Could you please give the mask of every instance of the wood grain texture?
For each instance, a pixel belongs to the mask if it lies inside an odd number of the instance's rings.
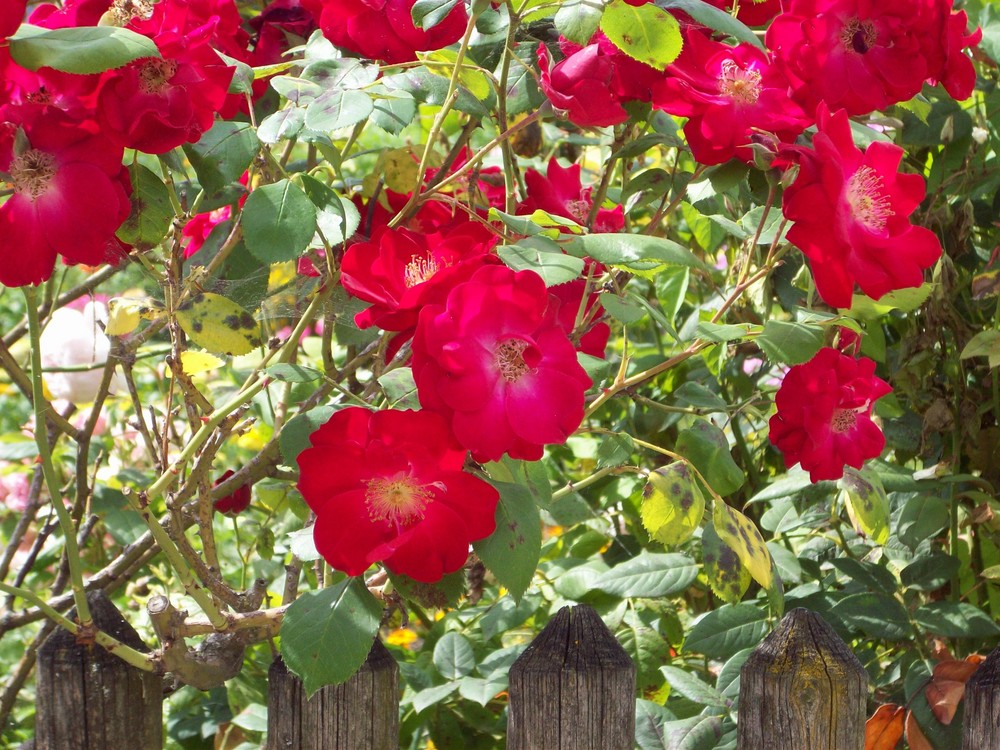
[[[300,679],[289,672],[281,659],[274,660],[269,671],[268,729],[266,750],[397,750],[399,741],[398,710],[398,667],[389,651],[376,639],[366,660],[359,671],[344,684],[321,688],[309,700]]]
[[[794,609],[785,616],[774,631],[760,644],[742,668],[739,709],[738,750],[863,750],[865,741],[867,675],[859,661],[827,623],[816,614],[804,609]]]
[[[1000,647],[995,648],[966,683],[964,699],[963,741],[962,750],[1000,750]]]
[[[131,666],[98,645],[79,645],[72,634],[61,629],[55,631],[39,649],[37,668],[36,728],[35,750],[108,750],[114,748],[133,750],[161,750],[163,743],[162,711],[163,689],[162,677]],[[124,619],[102,590],[87,595],[95,625],[127,645],[141,651],[148,650],[136,632]]]
[[[507,750],[630,750],[634,747],[636,671],[635,665],[594,610],[585,605],[561,609],[512,666],[509,675],[509,693],[510,697]]]

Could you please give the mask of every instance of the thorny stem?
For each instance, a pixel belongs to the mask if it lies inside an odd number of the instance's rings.
[[[26,303],[31,347],[31,375],[35,424],[34,434],[39,453],[39,459],[52,504],[64,536],[64,547],[69,567],[72,587],[80,624],[84,627],[91,627],[92,620],[85,593],[80,555],[77,547],[76,530],[64,503],[52,458],[48,435],[42,377],[40,339],[41,334],[37,308],[37,293],[34,287],[26,286],[22,288]]]

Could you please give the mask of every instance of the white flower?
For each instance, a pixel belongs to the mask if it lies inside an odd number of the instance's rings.
[[[78,405],[94,402],[103,374],[103,367],[110,351],[110,342],[98,325],[96,320],[107,321],[107,311],[103,303],[91,301],[81,311],[69,308],[58,309],[51,316],[41,336],[41,356],[43,369],[95,366],[93,368],[69,372],[45,372],[43,377],[46,386],[53,399],[63,399]],[[112,393],[122,384],[118,375],[112,381]]]

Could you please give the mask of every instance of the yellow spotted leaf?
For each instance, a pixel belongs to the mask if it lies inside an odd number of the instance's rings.
[[[705,574],[712,589],[719,598],[728,603],[738,603],[746,593],[751,581],[751,576],[735,551],[720,539],[713,525],[707,524],[702,535],[702,551]]]
[[[859,471],[846,466],[844,475],[839,483],[848,513],[856,530],[878,544],[885,544],[888,540],[890,532],[889,524],[890,518],[889,501],[880,480],[873,472]]]
[[[260,327],[255,318],[243,308],[231,300],[213,293],[201,293],[193,296],[177,310],[176,316],[181,327],[192,341],[213,354],[240,355],[248,353],[261,344]]]
[[[750,519],[740,512],[717,500],[714,504],[713,523],[716,531],[721,540],[735,552],[754,580],[767,590],[774,585],[774,576],[771,556],[759,531]]]
[[[419,164],[410,148],[401,148],[386,151],[383,158],[385,187],[398,193],[409,193],[418,182]]]
[[[653,471],[649,476],[643,493],[641,512],[642,523],[653,538],[665,545],[678,545],[690,538],[700,524],[705,510],[705,499],[687,463],[679,461]]]
[[[152,299],[112,298],[108,304],[108,321],[105,327],[105,334],[111,336],[121,336],[130,333],[137,328],[141,319],[154,320],[162,316],[164,312],[161,304]]]
[[[215,369],[224,363],[224,360],[214,355],[207,352],[189,350],[181,353],[181,362],[183,372],[189,375],[192,375]]]

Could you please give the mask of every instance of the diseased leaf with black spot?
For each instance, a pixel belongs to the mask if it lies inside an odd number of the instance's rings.
[[[248,353],[261,344],[260,327],[258,322],[251,314],[231,300],[213,293],[202,293],[193,296],[178,309],[176,315],[179,324],[191,340],[208,351],[216,354],[239,355]]]
[[[884,544],[888,541],[890,532],[889,525],[890,516],[889,501],[881,482],[876,474],[866,470],[858,471],[846,466],[843,478],[839,482],[840,488],[844,491],[845,503],[855,528],[859,533],[868,537],[877,544]]]
[[[665,545],[678,545],[690,538],[700,524],[705,510],[705,499],[689,466],[684,462],[679,461],[653,471],[649,476],[643,492],[641,511],[642,523],[652,537]]]
[[[752,579],[749,570],[743,565],[735,551],[720,538],[712,525],[707,525],[703,531],[702,542],[703,559],[706,577],[713,591],[719,598],[728,603],[738,603],[746,592]]]
[[[751,575],[763,588],[770,589],[775,581],[771,556],[759,531],[750,519],[740,512],[717,500],[713,513],[713,522],[720,539],[734,550]]]

